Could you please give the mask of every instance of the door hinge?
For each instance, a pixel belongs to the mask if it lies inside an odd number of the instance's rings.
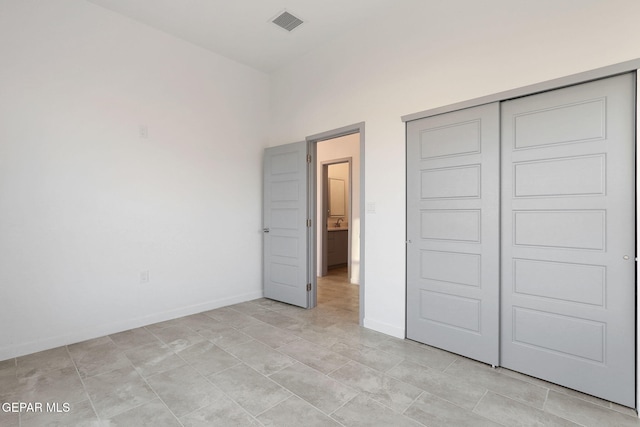
[[[310,164],[312,160],[312,158],[311,154],[308,154],[307,157],[307,163],[309,163]]]
[[[310,292],[312,288],[312,287],[311,283],[308,283],[306,287],[307,292]]]
[[[311,224],[311,219],[307,219],[307,227],[311,227],[312,223]]]

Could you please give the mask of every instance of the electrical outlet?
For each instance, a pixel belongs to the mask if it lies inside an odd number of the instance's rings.
[[[149,283],[150,280],[149,271],[147,270],[140,272],[140,283],[142,284]]]
[[[139,134],[140,138],[144,139],[148,139],[148,129],[147,125],[140,125],[139,128]]]

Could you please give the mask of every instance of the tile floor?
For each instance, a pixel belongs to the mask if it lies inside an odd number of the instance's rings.
[[[334,271],[318,284],[319,307],[309,311],[265,299],[260,299],[5,361],[0,362],[0,402],[35,402],[60,404],[54,412],[9,413],[0,410],[0,426],[325,426],[640,426],[633,410],[503,369],[497,369],[414,342],[393,338],[358,326],[358,286],[346,284],[343,271]]]

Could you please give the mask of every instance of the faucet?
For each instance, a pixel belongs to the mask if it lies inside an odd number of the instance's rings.
[[[338,218],[335,224],[336,227],[340,227],[340,221],[344,221],[344,218],[340,217],[341,218]]]

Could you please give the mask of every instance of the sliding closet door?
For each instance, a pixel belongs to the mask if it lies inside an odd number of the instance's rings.
[[[501,362],[502,366],[629,406],[635,406],[635,295],[634,274],[635,242],[634,133],[635,75],[629,74],[518,99],[502,103],[502,277]]]
[[[498,365],[499,312],[499,105],[495,103],[423,119],[407,123],[407,338],[437,347],[494,365]]]

